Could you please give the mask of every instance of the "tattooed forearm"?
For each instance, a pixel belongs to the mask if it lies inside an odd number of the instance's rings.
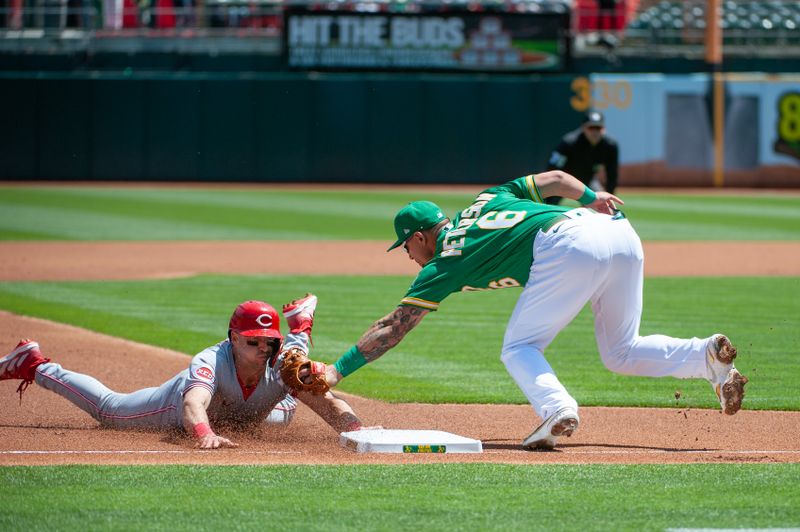
[[[416,326],[429,311],[421,308],[409,306],[399,306],[393,312],[377,321],[366,331],[356,345],[369,363],[378,358],[401,341],[408,332]]]

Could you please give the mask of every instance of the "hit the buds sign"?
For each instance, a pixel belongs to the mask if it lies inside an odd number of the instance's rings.
[[[562,70],[567,49],[566,34],[568,19],[559,14],[508,14],[440,13],[428,15],[418,14],[363,13],[290,10],[285,13],[284,44],[288,67],[297,69],[392,70]]]

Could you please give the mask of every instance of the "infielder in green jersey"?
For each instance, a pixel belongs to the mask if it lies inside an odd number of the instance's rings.
[[[740,409],[747,380],[732,365],[737,351],[723,334],[703,338],[679,339],[661,335],[639,336],[642,306],[643,252],[639,236],[615,205],[624,203],[609,192],[593,192],[571,175],[559,170],[520,178],[484,191],[451,221],[434,204],[423,201],[412,202],[397,213],[394,223],[397,239],[390,249],[401,246],[422,269],[398,307],[371,327],[350,350],[325,370],[328,383],[332,386],[367,362],[377,359],[395,345],[430,311],[437,311],[442,301],[453,292],[519,287],[523,288],[506,330],[500,359],[543,421],[522,444],[529,449],[553,448],[559,436],[570,436],[579,425],[578,404],[559,381],[543,354],[556,335],[591,301],[600,356],[609,370],[628,375],[709,379],[726,414],[733,414]],[[558,196],[577,200],[587,208],[569,208],[547,205],[544,198]]]

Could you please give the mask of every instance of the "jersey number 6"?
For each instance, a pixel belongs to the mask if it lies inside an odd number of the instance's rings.
[[[488,230],[506,229],[514,226],[521,222],[525,217],[527,211],[490,211],[478,219],[476,223],[481,229]]]

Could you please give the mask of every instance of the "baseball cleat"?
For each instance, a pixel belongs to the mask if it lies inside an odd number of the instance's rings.
[[[710,376],[708,379],[717,395],[723,412],[728,415],[732,415],[739,411],[745,394],[744,387],[749,380],[734,367],[733,362],[737,355],[737,350],[726,336],[721,334],[716,334],[710,340],[707,349],[706,364]]]
[[[727,336],[720,334],[715,334],[711,339],[707,348],[707,353],[709,360],[724,365],[732,364],[737,355],[737,350],[731,343]]]
[[[568,437],[572,435],[578,428],[580,420],[576,410],[571,407],[566,407],[558,410],[541,424],[537,429],[522,442],[523,447],[532,450],[551,450],[555,447],[558,437],[564,436]]]
[[[309,293],[302,298],[293,301],[283,306],[283,314],[287,321],[287,325],[292,333],[306,332],[310,335],[315,311],[317,303],[317,296]]]
[[[729,372],[724,382],[720,385],[718,384],[714,387],[720,402],[721,407],[723,412],[728,415],[732,415],[738,412],[741,408],[743,400],[745,394],[744,387],[748,382],[748,378],[743,375],[736,369],[732,368]]]
[[[19,392],[21,401],[22,394],[27,387],[34,379],[36,369],[39,365],[50,361],[50,359],[43,357],[39,349],[38,343],[28,339],[20,341],[14,350],[0,360],[0,380],[21,379],[22,381],[17,390]]]

